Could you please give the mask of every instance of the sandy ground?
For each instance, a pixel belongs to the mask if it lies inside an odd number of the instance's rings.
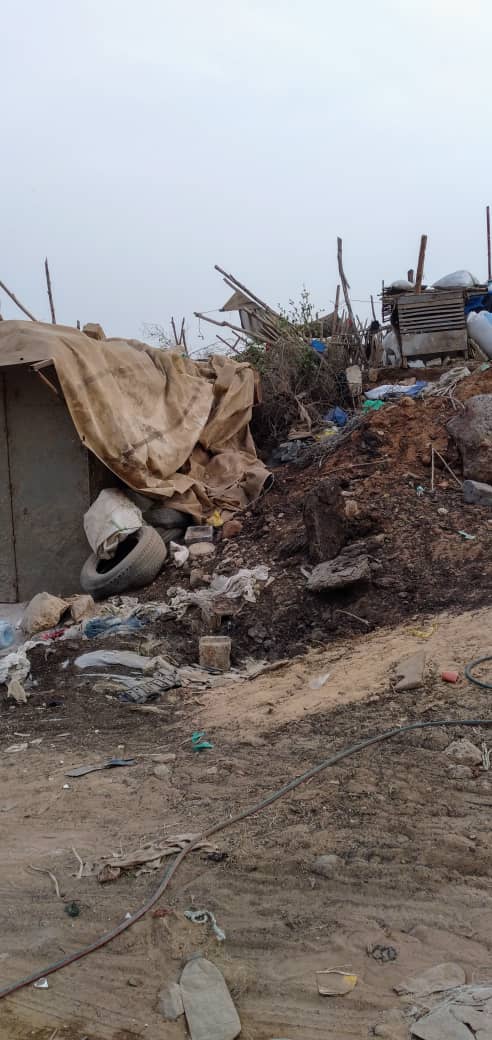
[[[468,732],[458,726],[414,733],[365,752],[325,772],[262,813],[217,836],[217,846],[228,855],[220,863],[197,851],[186,860],[160,905],[171,911],[165,916],[150,915],[109,946],[50,978],[48,990],[25,989],[0,1004],[0,1038],[13,1040],[84,1040],[173,1040],[187,1036],[183,1019],[166,1024],[158,1012],[158,993],[166,981],[178,979],[184,959],[200,949],[224,971],[240,1013],[244,1040],[327,1040],[355,1040],[375,1034],[398,1040],[409,1036],[406,1014],[412,1002],[397,996],[393,989],[403,977],[443,961],[458,961],[470,980],[492,980],[492,893],[490,881],[492,783],[490,773],[478,767],[463,781],[450,777],[444,748],[457,736],[467,735],[478,745],[489,738],[484,727]],[[155,887],[160,875],[128,873],[103,886],[93,876],[77,878],[78,862],[73,849],[87,862],[177,833],[197,831],[247,806],[334,751],[378,731],[414,719],[492,717],[488,695],[461,679],[455,687],[441,682],[440,671],[492,650],[492,609],[455,616],[420,617],[402,627],[331,645],[254,681],[196,694],[175,692],[162,701],[162,715],[135,711],[74,682],[72,668],[62,671],[58,654],[50,655],[38,690],[25,707],[1,702],[0,781],[0,977],[4,985],[84,945],[139,907]],[[395,693],[392,667],[398,660],[424,647],[427,655],[426,685],[410,693]],[[334,967],[356,971],[359,983],[347,997],[319,997],[314,971]],[[102,761],[113,754],[135,756],[135,766],[67,780],[65,772],[70,766]],[[227,937],[220,945],[209,928],[187,922],[184,909],[212,908]],[[334,852],[341,858],[332,879],[317,876],[312,868],[317,855]],[[169,779],[157,779],[151,755],[171,751],[177,756]],[[398,957],[382,964],[366,952],[370,943],[393,945]],[[213,750],[195,754],[189,737],[199,726],[214,744]],[[33,866],[50,870],[60,883],[60,900],[48,875],[31,871]],[[75,899],[81,915],[70,919],[64,905]],[[328,672],[330,677],[320,689],[313,680]],[[25,743],[27,749],[11,752],[9,746]]]

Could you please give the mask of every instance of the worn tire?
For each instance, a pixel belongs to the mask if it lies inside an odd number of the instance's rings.
[[[94,553],[88,558],[82,568],[80,579],[82,589],[96,599],[100,599],[123,592],[129,589],[142,587],[151,583],[160,571],[167,556],[167,549],[158,532],[149,526],[144,526],[127,540],[131,546],[127,554],[107,569],[101,571],[101,567],[108,567],[112,561],[100,561]]]

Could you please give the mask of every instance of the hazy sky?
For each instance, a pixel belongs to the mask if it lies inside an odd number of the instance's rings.
[[[214,0],[5,0],[1,7],[2,155],[0,170],[2,217],[0,276],[40,318],[49,319],[42,264],[49,256],[59,322],[100,321],[109,335],[142,336],[142,324],[186,316],[192,341],[199,344],[193,310],[219,308],[228,294],[212,265],[220,263],[274,305],[298,296],[303,283],[311,290],[315,307],[329,309],[337,281],[336,235],[343,235],[346,272],[358,301],[416,265],[420,233],[429,234],[426,276],[431,281],[461,266],[486,277],[485,204],[492,201],[490,55],[492,15],[488,0],[475,0],[468,8],[459,0],[253,0],[236,4]],[[0,290],[2,316],[21,316]],[[205,344],[214,339],[211,328],[204,327]],[[365,315],[367,303],[355,305]]]

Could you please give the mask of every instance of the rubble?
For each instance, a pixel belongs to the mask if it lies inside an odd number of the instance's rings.
[[[447,424],[448,431],[456,441],[462,458],[463,474],[465,478],[487,484],[492,483],[492,394],[480,394],[467,400],[464,410],[457,413]]]
[[[333,558],[337,556],[347,540],[347,529],[346,504],[341,492],[341,484],[338,477],[333,476],[320,481],[307,493],[304,503],[303,516],[309,550],[309,557],[313,562],[320,563]]]
[[[307,582],[307,587],[311,592],[332,591],[345,588],[363,582],[371,581],[371,570],[367,556],[363,555],[354,557],[341,554],[336,559],[323,562],[314,568]]]
[[[492,484],[483,483],[473,480],[468,479],[463,482],[463,495],[465,503],[482,506],[492,507]]]

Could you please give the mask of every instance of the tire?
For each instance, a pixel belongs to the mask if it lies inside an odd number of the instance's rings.
[[[138,588],[148,585],[155,579],[162,567],[167,556],[167,548],[157,531],[149,526],[143,526],[138,531],[121,542],[115,558],[108,561],[99,559],[92,553],[82,568],[80,579],[82,589],[97,599],[106,598],[133,588]]]

